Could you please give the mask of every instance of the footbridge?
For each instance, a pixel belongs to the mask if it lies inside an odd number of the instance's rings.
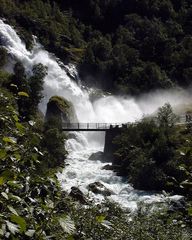
[[[123,128],[127,128],[127,126],[131,123],[124,123],[126,124],[118,123],[62,123],[62,130],[65,131],[106,131],[110,129],[117,130],[115,129]],[[192,125],[192,114],[191,116],[187,114],[188,115],[180,115],[176,124],[177,125],[185,125],[189,124]]]
[[[109,129],[118,129],[124,126],[125,126],[126,128],[127,124],[113,123],[63,123],[62,126],[62,130],[65,131],[107,131]]]

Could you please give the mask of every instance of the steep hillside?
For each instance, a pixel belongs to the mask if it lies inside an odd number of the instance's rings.
[[[69,1],[49,1],[37,0],[27,1],[0,0],[0,16],[6,18],[10,23],[14,24],[29,47],[31,46],[31,34],[37,35],[41,43],[49,50],[61,58],[66,62],[70,61],[74,61],[78,63],[81,78],[87,85],[100,87],[106,90],[123,94],[136,94],[158,88],[169,88],[178,85],[185,87],[191,83],[192,73],[192,40],[191,36],[192,32],[192,5],[190,0],[166,0],[162,1],[158,0],[153,1],[145,0],[144,1],[134,0],[129,1],[123,0],[98,1],[87,0],[79,1],[75,0]]]

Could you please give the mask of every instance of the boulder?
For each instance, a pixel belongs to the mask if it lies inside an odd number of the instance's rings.
[[[54,96],[50,98],[48,103],[47,105],[46,120],[47,122],[55,120],[53,121],[57,122],[60,127],[62,126],[62,123],[71,123],[78,122],[73,105],[67,100],[62,97],[58,96]]]
[[[106,165],[103,167],[101,168],[104,170],[110,170],[115,172],[119,172],[120,171],[120,167],[122,166],[114,165],[106,164],[108,165]]]
[[[75,200],[80,202],[82,204],[88,204],[88,202],[83,193],[79,188],[75,187],[71,187],[71,191],[69,195],[70,196]]]
[[[102,151],[98,151],[98,152],[92,154],[89,158],[89,160],[103,160],[103,152]]]
[[[178,212],[178,211],[184,213],[188,212],[187,211],[187,204],[184,198],[182,198],[178,200],[176,199],[171,199],[170,204],[168,211],[169,213]]]
[[[89,184],[88,187],[89,190],[96,194],[102,194],[104,196],[110,196],[113,192],[105,187],[102,183],[98,182],[96,182]]]
[[[108,164],[106,165],[103,167],[102,166],[102,170],[112,170],[113,171],[114,170],[113,165]]]
[[[77,140],[78,138],[77,134],[73,132],[68,132],[67,137],[69,139],[73,139]]]

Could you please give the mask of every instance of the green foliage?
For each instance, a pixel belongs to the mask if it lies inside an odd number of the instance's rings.
[[[43,145],[46,150],[47,148],[48,156],[50,157],[46,158],[50,160],[48,161],[47,162],[48,166],[51,167],[55,167],[59,165],[64,164],[64,160],[66,156],[66,151],[64,147],[65,141],[65,136],[62,132],[60,128],[58,130],[57,126],[50,125],[50,121],[47,123],[45,124],[49,127],[46,129],[45,128],[44,136],[42,141],[42,145]],[[54,142],[53,140],[54,138]]]
[[[52,96],[49,101],[50,103],[53,102],[58,106],[58,108],[64,112],[68,113],[69,114],[68,112],[71,106],[71,103],[65,99],[59,96]]]
[[[29,120],[32,115],[36,113],[38,109],[38,105],[43,97],[42,93],[43,87],[43,80],[47,73],[46,67],[45,67],[41,64],[34,65],[32,71],[33,73],[31,77],[27,77],[25,71],[24,66],[19,62],[17,62],[14,67],[14,75],[11,76],[10,85],[7,84],[11,91],[19,96],[18,101],[18,105],[20,117],[24,120]]]
[[[33,75],[29,78],[26,76],[24,67],[20,63],[16,63],[14,70],[14,74],[10,75],[2,71],[0,75],[0,81],[5,88],[0,87],[0,147],[0,184],[1,188],[0,203],[1,212],[0,219],[0,234],[1,238],[19,239],[23,239],[27,236],[34,239],[45,239],[47,235],[46,231],[49,231],[55,227],[67,237],[69,235],[67,226],[63,231],[58,219],[64,217],[53,209],[59,201],[58,198],[61,194],[58,182],[55,175],[56,167],[61,166],[65,159],[64,137],[60,134],[58,129],[53,129],[44,134],[43,131],[42,121],[37,112],[37,106],[42,96],[41,92],[42,88],[43,80],[46,74],[46,69],[40,64],[33,67]],[[50,142],[54,142],[54,149],[43,147],[42,139],[48,138]],[[51,174],[51,167],[55,167],[54,168]],[[31,109],[27,109],[30,105]],[[60,161],[56,158],[59,157]]]
[[[11,75],[8,73],[4,71],[0,70],[0,87],[5,86],[9,84],[11,80]]]
[[[173,112],[171,105],[168,103],[163,106],[164,107],[159,108],[159,110],[157,116],[157,121],[160,127],[168,129],[169,128],[175,127],[174,126],[179,119],[178,118]]]
[[[51,51],[53,51],[62,59],[68,59],[76,60],[76,56],[69,51],[66,51],[65,48],[83,47],[84,43],[81,31],[79,29],[79,25],[77,21],[72,16],[69,10],[62,12],[56,2],[46,2],[42,0],[22,1],[4,0],[0,0],[0,16],[9,19],[11,23],[17,27],[22,38],[26,43],[27,47],[31,48],[33,40],[32,39],[32,34],[36,35],[44,46]]]
[[[29,97],[28,93],[24,92],[18,92],[18,96]]]
[[[159,108],[156,119],[144,119],[136,124],[129,125],[127,129],[122,130],[121,135],[116,137],[114,141],[117,147],[117,151],[115,153],[115,159],[113,165],[120,165],[120,174],[127,176],[129,180],[136,188],[148,190],[162,190],[173,191],[178,193],[187,195],[191,192],[189,184],[184,184],[183,182],[191,183],[191,176],[190,178],[192,160],[191,153],[191,139],[190,130],[188,130],[184,133],[181,127],[176,127],[177,117],[173,112],[170,104],[165,104],[163,107]]]
[[[1,47],[0,48],[0,68],[6,64],[7,62],[7,52],[5,48]]]
[[[92,6],[98,9],[101,14],[96,17],[98,21],[94,21],[90,20],[92,24],[102,32],[104,36],[111,36],[107,39],[112,42],[111,46],[114,53],[109,56],[105,65],[105,70],[104,74],[108,73],[107,82],[103,81],[106,76],[102,78],[99,74],[103,74],[99,67],[97,70],[96,85],[99,80],[101,86],[112,91],[116,90],[126,94],[131,93],[136,94],[156,88],[168,88],[173,86],[178,83],[183,86],[189,85],[190,81],[190,73],[191,49],[190,39],[185,36],[190,35],[187,21],[181,18],[188,15],[191,10],[191,5],[186,1],[178,3],[178,1],[153,1],[153,4],[148,1],[138,1],[134,0],[130,1],[121,0],[115,1],[112,5],[112,1],[108,1],[105,6],[99,1]],[[94,73],[100,59],[99,56],[88,48],[87,49],[84,60],[80,69],[82,78],[86,80],[87,76],[96,74]],[[187,17],[188,21],[191,21],[191,17]],[[90,70],[88,66],[94,66]],[[90,41],[96,40],[96,37]],[[101,27],[98,26],[99,21]],[[87,64],[88,60],[90,64]]]
[[[140,240],[149,239],[160,239],[165,240],[169,239],[178,240],[190,239],[190,226],[187,226],[181,217],[180,213],[176,213],[171,215],[163,208],[161,208],[161,211],[156,211],[152,213],[149,206],[141,206],[137,213],[133,214],[131,217],[115,204],[110,202],[106,202],[96,206],[92,206],[84,208],[77,205],[73,210],[73,214],[71,215],[75,218],[77,232],[75,236],[78,239],[107,239],[111,240],[128,239]]]
[[[54,165],[54,168],[51,172],[50,163],[48,169],[48,163],[57,160],[58,150],[61,158],[61,152],[56,148],[54,152],[55,156],[51,155],[50,149],[42,147],[42,139],[51,135],[49,132],[44,136],[40,122],[38,124],[38,116],[35,112],[32,116],[35,120],[30,119],[28,122],[20,121],[18,95],[10,92],[6,89],[0,88],[0,147],[0,185],[1,187],[0,202],[1,213],[0,218],[0,235],[2,239],[6,238],[13,239],[25,239],[27,236],[33,239],[46,239],[50,232],[53,234],[56,227],[59,235],[61,232],[66,238],[69,234],[67,224],[65,229],[62,228],[58,219],[62,219],[63,215],[59,213],[59,209],[55,210],[57,205],[62,199],[59,185],[55,173],[57,167],[61,166],[61,161]],[[62,144],[63,155],[61,160],[64,162],[64,141],[61,137],[56,138],[55,133],[52,139],[48,139],[52,142]],[[30,97],[24,92],[20,92],[19,97],[23,97],[24,106]],[[24,71],[22,71],[22,67],[18,66],[17,76],[21,73],[20,77],[24,77]],[[19,87],[24,87],[21,83]],[[58,135],[58,129],[56,129]]]
[[[75,0],[67,0],[64,2],[56,0],[52,1],[35,0],[27,1],[0,0],[0,16],[8,19],[11,24],[15,25],[18,31],[28,47],[32,47],[32,34],[36,35],[45,48],[53,52],[65,62],[74,61],[79,63],[80,75],[83,81],[92,86],[95,85],[109,91],[120,92],[124,94],[137,94],[158,88],[169,88],[178,84],[181,86],[188,86],[191,82],[191,53],[192,49],[191,30],[191,5],[189,0],[180,1],[170,0],[166,0],[162,1],[158,0],[151,2],[147,0],[140,1],[136,0],[118,0],[100,1],[86,0],[79,2]]]
[[[29,93],[30,97],[30,107],[29,105],[30,110],[32,113],[37,111],[38,109],[38,105],[43,97],[42,91],[43,89],[43,81],[46,75],[47,75],[47,71],[46,67],[41,64],[38,64],[34,66],[32,70],[33,74],[28,81],[29,81],[29,85],[30,91]]]

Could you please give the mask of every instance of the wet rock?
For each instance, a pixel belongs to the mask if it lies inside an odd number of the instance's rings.
[[[77,134],[72,132],[68,132],[70,133],[67,133],[67,138],[69,139],[73,139],[77,140],[78,138]]]
[[[112,165],[108,164],[106,165],[101,169],[104,170],[110,170],[118,173],[120,170],[120,166],[116,165]]]
[[[100,89],[91,89],[91,92],[89,94],[89,98],[91,102],[93,102],[103,97],[105,97],[110,95],[110,93],[106,92],[105,93]]]
[[[71,187],[71,191],[69,195],[70,196],[75,200],[80,202],[82,204],[88,204],[88,201],[81,190],[79,188],[75,187]]]
[[[187,204],[184,198],[184,197],[178,200],[179,199],[171,199],[170,206],[168,212],[176,212],[178,211],[184,213],[188,210],[185,209],[187,208]]]
[[[113,172],[114,169],[112,165],[109,164],[105,165],[103,168],[102,166],[102,170],[112,170]]]
[[[78,75],[74,66],[69,64],[68,65],[64,65],[64,63],[62,66],[65,70],[67,74],[72,80],[77,82],[78,84]]]
[[[98,152],[92,154],[89,158],[89,160],[101,160],[99,161],[103,160],[103,152],[102,151],[98,151]]]
[[[53,121],[57,122],[59,126],[57,127],[62,127],[62,123],[66,123],[77,122],[77,117],[75,113],[74,107],[73,107],[72,103],[62,97],[58,96],[54,96],[50,98],[48,103],[47,106],[46,118],[45,116],[46,122]]]
[[[89,190],[96,194],[102,194],[104,196],[110,196],[113,192],[105,187],[102,183],[98,182],[96,182],[89,184],[88,187]]]

